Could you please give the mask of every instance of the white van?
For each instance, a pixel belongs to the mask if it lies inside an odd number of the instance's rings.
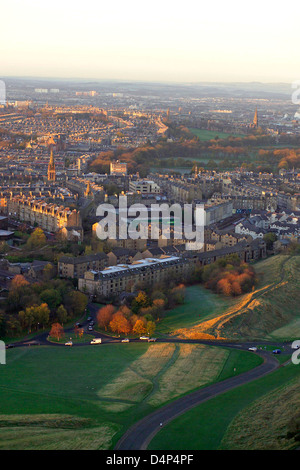
[[[89,343],[92,344],[100,344],[102,341],[102,339],[100,338],[95,338]]]

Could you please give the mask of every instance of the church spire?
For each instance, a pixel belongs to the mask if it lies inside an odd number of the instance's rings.
[[[53,147],[51,146],[50,154],[50,158],[48,166],[48,181],[50,181],[54,182],[56,178],[56,174],[54,158],[53,153]]]
[[[257,106],[256,108],[253,121],[253,126],[257,128],[258,126],[258,115]]]

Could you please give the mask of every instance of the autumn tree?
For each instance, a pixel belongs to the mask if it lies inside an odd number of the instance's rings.
[[[11,290],[15,290],[25,286],[28,286],[29,284],[29,283],[25,278],[23,275],[17,274],[17,276],[16,274],[12,280],[11,285]]]
[[[232,293],[232,288],[230,283],[227,278],[223,278],[219,280],[217,284],[217,290],[221,293],[227,296],[230,296]]]
[[[58,323],[53,323],[49,335],[49,336],[57,339],[58,342],[61,338],[63,338],[65,334],[64,333],[63,326]]]
[[[97,320],[98,326],[102,329],[107,330],[110,322],[115,311],[115,308],[110,304],[99,309],[97,313]]]
[[[146,334],[147,332],[146,323],[142,319],[138,319],[140,320],[137,320],[133,328],[133,333],[140,336]]]
[[[84,329],[82,328],[80,328],[78,332],[78,335],[80,339],[81,339],[84,333]]]
[[[112,319],[109,324],[109,327],[111,331],[116,332],[120,335],[122,333],[126,335],[130,333],[131,329],[131,327],[130,323],[121,312],[115,312],[117,313],[113,314]]]

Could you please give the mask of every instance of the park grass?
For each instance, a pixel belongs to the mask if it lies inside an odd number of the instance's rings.
[[[106,410],[115,411],[125,410],[139,402],[145,401],[152,406],[158,406],[193,390],[216,380],[220,373],[229,355],[228,350],[200,345],[181,344],[179,345],[158,343],[150,346],[147,352],[129,365],[114,381],[106,385],[103,389],[98,391],[99,400],[108,399],[101,404]]]
[[[174,363],[168,369],[158,382],[158,388],[149,399],[149,403],[156,406],[161,403],[166,402],[179,396],[189,391],[215,381],[220,373],[230,353],[224,349],[222,350],[215,348],[208,348],[202,345],[180,344],[178,355]]]
[[[119,343],[102,345],[96,348],[88,346],[77,348],[66,348],[51,346],[37,346],[33,348],[18,348],[7,350],[7,364],[1,368],[0,383],[0,440],[2,449],[79,449],[112,448],[116,442],[129,426],[168,401],[182,395],[199,386],[199,377],[205,373],[205,379],[201,383],[222,379],[222,372],[227,369],[226,375],[233,375],[233,368],[242,362],[251,368],[258,364],[249,363],[237,355],[233,362],[223,348],[214,348],[195,345],[188,351],[187,345],[135,343],[124,345]],[[187,386],[174,391],[174,385],[169,385],[169,390],[163,389],[164,395],[158,400],[156,392],[160,392],[160,384],[165,383],[164,377],[168,372],[169,384],[189,381]],[[212,366],[209,374],[206,370],[212,350],[218,369],[217,374]],[[253,361],[255,355],[240,351],[241,355],[246,354]],[[181,357],[176,350],[183,346]],[[194,369],[195,375],[189,373],[190,369]],[[196,371],[194,361],[199,365]],[[155,403],[149,402],[156,397]]]
[[[108,384],[97,392],[100,399],[107,398],[115,400],[127,400],[133,404],[142,401],[148,394],[152,390],[154,377],[160,372],[172,355],[175,347],[173,344],[151,344],[146,352],[135,361],[134,361],[112,382]],[[114,406],[108,408],[111,410],[120,408]],[[129,407],[124,404],[124,408]]]
[[[198,339],[241,340],[247,341],[252,340],[284,340],[289,341],[300,337],[300,312],[298,306],[300,302],[300,256],[278,255],[255,264],[255,268],[259,279],[257,287],[251,292],[235,299],[228,308],[224,308],[221,313],[215,311],[213,315],[201,319],[197,324],[183,327],[173,332],[183,338]]]
[[[0,415],[0,450],[17,450],[21,448],[28,450],[98,450],[105,449],[109,446],[112,437],[118,429],[118,426],[109,423],[94,427],[91,424],[91,420],[65,415],[39,414],[41,415]]]
[[[164,426],[160,432],[155,436],[148,446],[148,450],[216,450],[224,447],[228,448],[228,440],[230,436],[228,429],[235,418],[254,402],[265,397],[268,402],[268,412],[271,413],[273,400],[281,386],[286,387],[290,380],[295,380],[299,389],[300,367],[291,364],[281,367],[274,372],[252,382],[241,386],[213,398],[193,408]],[[259,432],[261,437],[264,436],[264,448],[273,448],[275,438],[270,442],[267,437],[270,433],[268,427],[269,420],[262,422],[258,431],[253,415],[252,419],[246,423],[243,428],[250,426],[253,434]],[[291,419],[297,410],[292,406],[286,406],[279,398],[276,402],[276,414],[280,417],[280,410],[288,413],[286,418]],[[282,427],[275,431],[279,439],[282,434]],[[294,389],[292,403],[298,403],[299,396],[295,402],[295,389]],[[262,413],[266,402],[261,402],[260,409]],[[289,447],[295,447],[296,443],[292,440]],[[228,431],[226,442],[222,440]],[[280,449],[280,443],[276,440],[278,447]],[[288,397],[288,387],[287,392],[284,396]],[[277,420],[273,420],[275,427]],[[244,449],[248,448],[246,443]]]

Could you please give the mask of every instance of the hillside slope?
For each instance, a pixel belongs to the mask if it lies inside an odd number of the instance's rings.
[[[178,329],[173,333],[181,337],[195,338],[259,340],[266,339],[287,340],[300,338],[300,256],[278,255],[255,264],[255,268],[260,280],[256,289],[252,292],[241,297],[239,301],[222,313],[189,329],[185,328]]]

